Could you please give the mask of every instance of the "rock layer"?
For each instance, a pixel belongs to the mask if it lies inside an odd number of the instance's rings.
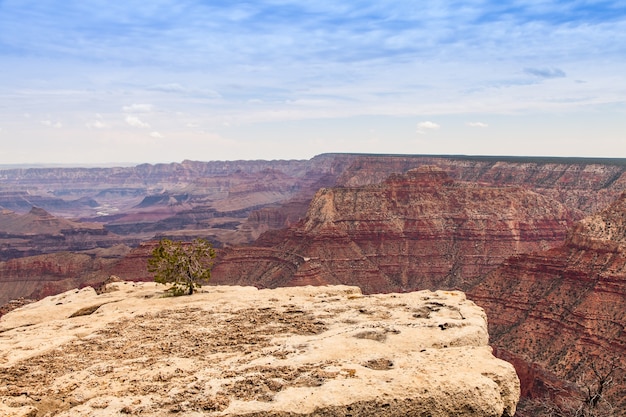
[[[610,367],[615,369],[612,377],[614,384],[607,393],[616,410],[626,410],[626,245],[626,192],[611,206],[598,214],[584,219],[572,228],[564,245],[544,252],[518,255],[506,261],[502,266],[485,276],[477,287],[466,289],[472,298],[487,310],[490,317],[490,333],[494,344],[504,352],[502,356],[514,358],[519,362],[518,369],[532,367],[539,368],[523,384],[527,395],[543,394],[540,388],[561,382],[551,389],[556,392],[566,385],[575,390],[584,390],[594,383],[593,367],[600,369]]]
[[[490,187],[454,181],[438,168],[426,166],[413,170],[404,175],[394,175],[381,184],[358,187],[340,187],[319,190],[311,203],[306,218],[288,230],[263,234],[255,244],[256,248],[226,251],[216,264],[214,275],[217,282],[230,283],[245,279],[250,284],[269,287],[290,285],[356,283],[367,293],[401,291],[429,288],[462,288],[479,276],[496,267],[512,254],[542,250],[560,244],[565,237],[567,228],[578,215],[560,204],[531,191],[516,187]]]
[[[619,409],[626,409],[626,375],[626,342],[624,328],[626,319],[626,193],[602,213],[585,218],[566,231],[564,225],[571,224],[571,218],[548,222],[545,217],[564,212],[558,204],[526,190],[477,186],[462,187],[436,170],[422,169],[403,176],[395,176],[380,186],[348,187],[320,191],[312,203],[309,214],[302,223],[286,232],[267,233],[258,241],[266,247],[234,249],[224,253],[224,262],[216,266],[216,278],[223,271],[237,283],[246,283],[246,277],[254,277],[258,285],[267,286],[336,283],[357,285],[367,292],[400,291],[405,281],[415,288],[461,288],[488,311],[493,342],[501,356],[514,361],[522,377],[523,393],[529,396],[565,393],[576,397],[593,384],[593,367],[616,367],[614,385],[607,393]],[[542,230],[555,230],[554,224],[561,224],[560,235],[552,241],[552,249],[532,248],[533,239],[542,235]],[[494,261],[492,272],[486,262],[477,269],[476,247],[482,248],[485,259]],[[498,224],[513,224],[505,214],[514,212],[517,228],[497,228]],[[393,274],[404,261],[407,282]],[[467,213],[480,217],[480,227],[471,228],[472,219]],[[451,279],[450,271],[464,271],[463,279]],[[513,245],[528,245],[511,258],[505,253],[516,253]],[[449,248],[461,248],[457,254]]]
[[[550,207],[557,200],[577,218],[603,208],[626,188],[626,161],[617,159],[477,157],[449,156],[324,154],[307,161],[186,161],[179,163],[107,168],[45,168],[0,170],[0,206],[26,212],[35,204],[55,215],[97,221],[97,228],[74,222],[72,233],[40,234],[35,238],[8,235],[14,220],[0,221],[0,261],[24,256],[68,250],[75,251],[108,246],[115,242],[134,247],[140,242],[166,236],[175,239],[189,240],[196,237],[207,237],[217,246],[231,246],[253,241],[263,232],[294,225],[305,216],[311,198],[319,188],[340,185],[353,188],[384,181],[388,176],[426,165],[439,166],[459,184],[473,183],[501,187],[514,185],[544,195]],[[484,249],[467,247],[468,242],[458,239],[449,249],[439,248],[434,256],[444,255],[440,273],[456,263],[447,257],[468,250],[467,260],[474,256],[477,263],[473,269],[483,269]],[[380,265],[368,261],[366,254],[355,253],[364,261],[353,266],[345,264],[339,267],[354,268],[379,287],[384,287],[389,279],[402,285],[402,279],[383,277],[383,282],[377,283]],[[314,282],[326,265],[313,262],[299,268],[298,283]],[[259,282],[285,280],[285,273],[280,268],[294,268],[281,259],[280,266],[272,270],[271,277],[257,277]],[[82,276],[92,279],[94,271],[87,270],[79,275],[66,276],[62,279],[77,280]],[[379,241],[383,247],[386,243],[384,236],[372,233],[372,247]],[[27,266],[28,261],[39,263],[38,258],[29,258],[20,263],[24,271],[37,268]],[[138,258],[133,254],[123,269],[139,270],[145,265],[129,266],[130,261]],[[479,234],[484,221],[471,214]],[[505,252],[499,252],[505,245],[496,251],[496,259],[503,259]],[[515,213],[511,212],[511,230],[515,229]],[[555,240],[563,232],[559,225],[555,231]],[[12,291],[14,297],[31,295]],[[405,261],[398,259],[393,261],[398,266]],[[463,262],[464,268],[470,268],[470,262]],[[104,280],[108,275],[103,271],[99,271]],[[361,221],[361,227],[367,227],[367,221]],[[543,249],[548,246],[542,245],[531,250]],[[438,269],[432,261],[429,269]],[[514,246],[511,254],[520,252]],[[29,278],[39,281],[43,276]],[[69,287],[57,286],[60,291]],[[307,256],[315,262],[315,255]],[[401,251],[400,247],[389,250]]]
[[[27,214],[18,214],[8,210],[0,211],[0,261],[5,261],[26,256],[65,251],[79,251],[100,248],[105,248],[113,246],[127,240],[108,232],[101,224],[75,222],[52,215],[41,208],[33,207]]]
[[[75,290],[16,309],[0,319],[0,380],[0,413],[14,416],[43,415],[69,416],[76,415],[107,416],[116,414],[162,416],[175,412],[200,416],[395,416],[418,415],[457,416],[513,416],[519,396],[519,382],[511,365],[494,357],[489,348],[485,313],[459,292],[423,291],[413,293],[363,296],[357,287],[307,287],[260,291],[249,287],[212,287],[191,297],[163,298],[163,289],[151,283],[110,283],[100,296],[91,289]]]

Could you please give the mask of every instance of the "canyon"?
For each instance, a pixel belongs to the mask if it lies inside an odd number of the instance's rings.
[[[31,210],[7,199],[11,191],[43,196],[37,202],[51,201],[45,212],[81,224],[94,224],[108,236],[112,246],[29,255],[26,245],[17,257],[0,262],[0,294],[37,299],[83,285],[99,286],[111,275],[134,280],[152,280],[144,266],[159,236],[187,239],[198,236],[209,238],[219,250],[211,283],[272,288],[288,286],[343,284],[358,286],[366,294],[411,292],[417,290],[462,290],[488,313],[491,342],[497,355],[514,364],[522,382],[522,393],[526,398],[561,397],[574,398],[583,394],[579,381],[593,381],[593,368],[614,367],[614,383],[608,392],[612,401],[624,410],[624,376],[624,255],[626,161],[607,159],[324,154],[307,161],[189,162],[115,169],[31,170],[3,171],[2,195],[6,215],[28,215]]]
[[[576,385],[575,389],[590,387],[598,382],[598,375],[610,375],[614,385],[608,387],[613,407],[617,410],[626,410],[626,192],[609,207],[597,214],[587,217],[571,228],[563,244],[547,251],[515,255],[505,261],[501,266],[482,277],[476,286],[466,289],[472,298],[488,312],[491,341],[500,351],[499,355],[515,363],[525,388],[524,396],[533,396],[535,390],[556,393],[565,391]]]
[[[0,282],[16,282],[27,278],[33,283],[22,290],[0,293],[0,305],[14,297],[36,297],[70,289],[63,283],[80,281],[78,268],[70,268],[72,275],[64,277],[42,271],[39,266],[56,253],[66,250],[82,256],[76,261],[84,265],[83,255],[98,259],[104,247],[105,266],[97,262],[84,270],[85,280],[91,283],[95,276],[104,281],[111,273],[134,273],[132,279],[150,279],[141,266],[133,267],[132,262],[123,258],[129,250],[135,248],[142,253],[141,243],[164,237],[187,240],[197,237],[207,238],[218,248],[250,257],[237,248],[251,244],[264,233],[294,225],[306,215],[311,200],[320,188],[351,187],[380,183],[390,176],[422,166],[440,167],[454,182],[501,187],[521,187],[560,203],[569,211],[571,219],[579,219],[606,207],[626,189],[626,161],[617,159],[545,158],[398,155],[324,154],[308,160],[278,161],[185,161],[179,163],[110,168],[40,168],[0,170],[0,200],[1,218],[9,219],[18,215],[27,216],[34,206],[50,215],[76,224],[56,231],[52,236],[43,232],[33,234],[32,228],[0,227]],[[108,268],[116,257],[122,266]],[[538,249],[545,248],[548,241],[543,237]],[[139,260],[141,254],[130,252],[130,258]],[[279,254],[263,248],[269,257]],[[86,231],[85,223],[97,226]],[[29,257],[19,262],[11,262],[20,257]],[[70,262],[71,255],[63,255],[66,262]]]
[[[626,304],[626,192],[605,210],[575,222],[573,213],[558,202],[521,188],[485,186],[452,181],[441,169],[425,166],[391,177],[377,185],[323,189],[316,194],[304,219],[294,227],[261,235],[253,247],[228,249],[214,269],[216,283],[235,282],[267,287],[338,284],[358,285],[366,293],[406,292],[421,289],[460,289],[487,311],[493,344],[499,355],[514,363],[522,375],[523,394],[527,397],[558,396],[580,398],[586,389],[594,385],[595,371],[610,372],[614,383],[607,392],[613,407],[626,411]]]
[[[225,249],[214,270],[214,279],[220,283],[244,280],[255,285],[268,287],[315,284],[344,284],[357,280],[366,293],[411,291],[418,289],[444,287],[449,289],[466,287],[473,279],[491,270],[512,254],[543,250],[560,243],[579,214],[556,201],[520,187],[498,187],[453,180],[440,168],[429,166],[411,169],[405,175],[395,174],[379,184],[362,186],[325,188],[315,195],[303,220],[293,227],[263,234],[252,247]],[[268,264],[263,268],[254,267],[259,260]]]

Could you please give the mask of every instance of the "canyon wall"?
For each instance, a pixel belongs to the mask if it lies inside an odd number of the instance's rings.
[[[523,384],[527,391],[523,394],[532,395],[534,387],[546,388],[541,381],[547,380],[548,388],[555,392],[564,388],[553,381],[569,381],[577,390],[598,384],[594,366],[600,373],[612,371],[611,377],[614,383],[609,392],[616,410],[626,410],[626,296],[626,193],[618,200],[604,211],[584,219],[572,227],[564,245],[543,252],[516,255],[482,278],[479,284],[467,291],[489,313],[492,342],[503,352],[501,356],[518,360],[519,368],[532,366],[539,370],[538,375],[532,375]]]
[[[24,298],[38,299],[74,288],[88,286],[97,286],[103,282],[118,269],[124,272],[129,268],[124,268],[125,262],[134,260],[129,248],[123,244],[106,249],[99,249],[77,253],[73,252],[60,252],[12,259],[4,262],[0,262],[0,306],[13,299]],[[134,270],[141,270],[145,276],[147,254],[140,262],[133,262]],[[118,264],[122,265],[116,269]]]
[[[463,288],[478,276],[496,267],[511,254],[538,251],[560,244],[565,237],[567,228],[580,215],[561,204],[529,190],[518,187],[495,187],[455,181],[438,167],[424,166],[400,175],[393,175],[381,184],[358,187],[338,187],[320,190],[313,199],[305,218],[291,229],[265,233],[250,248],[228,251],[220,257],[214,270],[215,281],[224,283],[244,279],[255,285],[270,287],[327,283],[332,284],[352,282],[356,279],[365,293],[407,291],[428,288]],[[262,262],[266,267],[254,268],[255,262]]]
[[[179,163],[110,168],[40,168],[0,170],[0,207],[23,213],[35,206],[43,208],[54,215],[76,218],[96,218],[105,224],[111,222],[130,223],[139,221],[137,216],[123,220],[125,214],[145,211],[149,206],[160,203],[173,206],[170,213],[163,214],[161,218],[177,213],[176,204],[187,210],[197,205],[211,206],[214,202],[216,211],[225,212],[245,209],[244,218],[251,215],[250,229],[263,231],[265,217],[269,228],[287,225],[276,221],[282,216],[250,214],[255,210],[267,207],[276,210],[287,203],[290,215],[282,215],[285,222],[292,222],[305,214],[308,201],[320,187],[357,186],[382,182],[392,174],[400,174],[423,165],[439,166],[454,179],[496,185],[514,185],[526,187],[559,201],[568,207],[591,214],[605,207],[626,189],[626,161],[620,159],[456,156],[329,154],[322,154],[309,160],[277,161],[186,161]],[[301,203],[295,212],[291,199]]]
[[[336,283],[357,285],[366,292],[397,292],[426,288],[463,289],[488,312],[493,343],[499,355],[515,364],[521,376],[523,395],[531,397],[566,395],[571,401],[585,396],[585,390],[597,383],[594,368],[600,372],[613,371],[614,385],[605,393],[616,407],[626,410],[626,382],[624,378],[626,339],[626,192],[601,213],[580,219],[580,212],[545,196],[520,187],[497,187],[454,181],[438,168],[422,167],[400,175],[393,175],[381,184],[320,190],[312,201],[306,217],[289,230],[268,232],[260,237],[253,247],[232,249],[222,253],[214,271],[215,281],[245,283],[265,287]]]
[[[102,224],[71,221],[60,217],[54,216],[42,209],[33,207],[27,214],[19,214],[6,210],[0,211],[0,262],[27,256],[66,251],[76,252],[99,248],[107,248],[123,243],[134,243],[132,239],[128,239],[107,231]]]
[[[446,288],[464,290],[489,312],[492,337],[498,354],[517,364],[525,396],[556,392],[577,393],[576,379],[590,378],[592,366],[625,366],[613,357],[624,348],[624,202],[620,196],[626,188],[626,161],[617,159],[479,157],[325,154],[306,161],[192,162],[103,169],[45,169],[0,171],[0,205],[18,212],[3,211],[0,241],[7,260],[0,263],[0,292],[5,298],[40,297],[87,284],[97,285],[113,274],[126,279],[151,280],[144,266],[154,243],[137,244],[163,236],[182,239],[198,236],[210,238],[220,248],[214,271],[214,283],[253,285],[261,287],[337,284],[359,285],[366,293]],[[58,233],[16,237],[17,216],[49,217],[31,206],[35,203],[56,215],[83,219],[75,227],[84,230],[60,245]],[[40,253],[43,246],[53,251],[70,249],[67,242],[87,242],[86,235],[105,241],[80,253],[64,252],[12,259],[8,258]],[[111,244],[114,229],[126,245],[103,247]],[[625,397],[622,385],[616,384],[611,394]]]

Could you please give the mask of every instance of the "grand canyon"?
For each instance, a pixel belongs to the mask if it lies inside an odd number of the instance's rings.
[[[626,409],[626,159],[611,159],[334,154],[322,154],[309,160],[204,162],[186,161],[180,163],[111,168],[44,168],[0,170],[0,315],[26,303],[79,287],[102,288],[111,275],[130,281],[152,281],[145,262],[161,237],[182,240],[204,237],[219,251],[212,272],[211,285],[249,285],[262,288],[338,285],[355,285],[365,294],[405,293],[424,290],[460,290],[486,312],[493,353],[515,365],[523,397],[517,415],[535,415],[537,404],[562,404],[586,395],[600,375],[611,375],[604,397],[618,416]]]

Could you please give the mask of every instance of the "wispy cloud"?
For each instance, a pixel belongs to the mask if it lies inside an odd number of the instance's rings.
[[[145,113],[150,112],[154,110],[154,106],[151,104],[134,104],[130,105],[121,107],[124,112],[135,113]]]
[[[150,136],[154,138],[160,139],[163,138],[163,135],[156,131],[154,131],[150,133]]]
[[[488,126],[488,124],[487,123],[479,122],[469,122],[468,121],[467,126],[475,128],[487,128]]]
[[[440,125],[436,123],[429,121],[425,121],[417,124],[417,128],[416,132],[419,134],[425,134],[428,132],[426,131],[438,130],[440,127]]]
[[[541,78],[549,79],[554,78],[562,78],[566,77],[566,73],[562,70],[558,68],[524,68],[524,72],[531,75]]]
[[[147,90],[171,94],[185,95],[190,96],[196,96],[210,98],[222,98],[221,94],[214,90],[208,89],[194,88],[189,88],[177,83],[169,83],[167,84],[160,84],[149,86],[148,85]]]

